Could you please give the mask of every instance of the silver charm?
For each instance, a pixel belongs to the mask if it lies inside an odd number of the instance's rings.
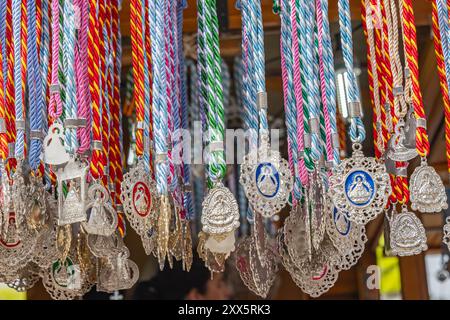
[[[363,253],[365,248],[365,244],[368,239],[365,233],[365,229],[364,225],[359,225],[349,220],[344,212],[341,212],[334,208],[333,204],[331,202],[329,205],[326,223],[327,234],[334,246],[338,251],[340,255],[340,259],[335,266],[337,270],[347,270],[356,264]]]
[[[138,161],[137,165],[124,175],[124,179],[121,185],[121,198],[125,214],[133,229],[142,237],[146,237],[145,235],[148,231],[155,223],[157,221],[155,212],[157,199],[153,199],[157,193],[156,190],[156,185],[150,174],[146,172],[144,161]]]
[[[53,263],[44,273],[43,280],[43,284],[47,291],[54,300],[71,300],[83,295],[82,284],[84,280],[83,275],[78,264],[75,264],[71,257],[67,257],[64,261],[58,260]]]
[[[41,178],[32,175],[29,179],[29,184],[27,187],[27,202],[26,215],[27,223],[28,227],[34,229],[38,230],[45,226],[48,219],[46,195],[45,187]]]
[[[81,224],[84,230],[89,234],[94,234],[104,236],[109,236],[113,234],[117,227],[118,219],[116,211],[110,203],[110,197],[107,189],[98,183],[95,183],[89,187],[88,194],[89,200],[85,208],[86,212],[89,216],[88,220]]]
[[[419,218],[413,213],[407,211],[405,207],[402,212],[396,214],[395,211],[390,219],[390,246],[392,255],[405,256],[417,255],[428,249],[425,229]]]
[[[21,229],[26,217],[28,205],[27,204],[29,201],[27,191],[27,186],[25,182],[24,167],[23,169],[24,164],[23,161],[17,161],[16,170],[13,175],[13,181],[11,189],[12,195],[12,200],[14,209],[15,217],[15,222],[20,231]]]
[[[326,193],[322,176],[320,172],[316,167],[313,172],[309,176],[309,181],[312,181],[307,189],[308,206],[306,208],[309,212],[308,217],[310,221],[311,227],[311,241],[312,247],[316,250],[318,249],[324,237],[326,228],[325,224],[324,213],[326,207],[329,200],[326,196]]]
[[[62,165],[67,163],[70,159],[70,155],[65,148],[64,143],[65,139],[64,132],[64,127],[60,122],[56,121],[49,127],[47,135],[44,139],[43,143],[44,155],[44,163],[51,165]]]
[[[111,292],[119,290],[125,290],[131,288],[137,281],[139,277],[139,270],[137,266],[133,261],[129,260],[129,252],[128,248],[124,246],[122,242],[117,248],[121,250],[117,254],[109,256],[101,268],[97,286],[98,291]]]
[[[59,226],[81,222],[86,220],[85,206],[86,196],[86,179],[89,166],[73,158],[71,158],[68,164],[63,169],[59,169],[57,173],[58,191],[58,224]],[[66,196],[64,196],[63,189],[63,184],[69,185]]]
[[[264,135],[262,139],[261,147],[245,156],[241,167],[240,182],[244,187],[245,193],[254,210],[266,217],[270,217],[277,213],[286,205],[290,193],[293,187],[293,178],[287,161],[281,157],[279,152],[271,150],[268,142],[268,138]]]
[[[395,131],[389,140],[388,144],[387,157],[395,161],[408,161],[414,158],[418,155],[415,146],[408,148],[406,139],[407,139],[404,128],[405,124],[403,118],[400,118],[395,127]]]
[[[447,217],[445,221],[445,225],[443,227],[443,242],[450,250],[450,217]]]
[[[240,224],[239,221],[239,211],[237,202],[230,191],[220,183],[218,183],[211,189],[209,191],[203,202],[203,210],[201,218],[202,227],[202,231],[210,235],[217,235],[226,234],[232,232],[238,228]]]
[[[378,215],[383,212],[391,192],[390,178],[386,171],[385,166],[372,157],[365,157],[362,152],[360,144],[354,144],[352,157],[344,160],[335,168],[329,180],[330,184],[330,195],[337,210],[347,213],[348,218],[352,221],[359,224],[365,224],[373,219]]]
[[[300,265],[304,261],[311,258],[312,252],[312,241],[310,233],[310,220],[305,208],[297,204],[297,206],[292,208],[290,215],[286,219],[282,230],[283,234],[283,239],[287,254],[289,255],[289,259],[296,265]]]
[[[411,209],[426,213],[439,212],[444,209],[448,209],[447,199],[444,184],[434,168],[427,165],[426,159],[423,158],[420,166],[417,167],[411,176],[410,181],[410,193]]]

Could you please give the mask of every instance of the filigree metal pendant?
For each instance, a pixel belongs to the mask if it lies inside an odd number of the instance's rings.
[[[139,275],[139,271],[137,265],[133,261],[129,260],[129,250],[124,246],[120,246],[120,252],[114,255],[109,256],[102,264],[98,280],[97,289],[98,291],[111,292],[118,290],[125,290],[130,288],[137,282]]]
[[[378,215],[383,212],[388,200],[389,195],[391,191],[390,179],[383,164],[379,163],[375,158],[369,157],[365,157],[361,151],[361,145],[355,143],[352,157],[344,160],[338,166],[333,169],[333,173],[330,178],[330,195],[337,210],[347,213],[348,218],[352,221],[359,224],[365,224],[373,219]]]
[[[29,183],[27,187],[27,193],[28,197],[27,206],[27,216],[26,216],[28,227],[38,230],[45,226],[46,222],[48,219],[47,205],[45,188],[42,179],[33,175],[34,176],[30,176]]]
[[[54,262],[44,274],[43,280],[43,284],[47,291],[54,300],[71,300],[83,294],[82,287],[82,273],[79,265],[75,264],[71,257],[67,257],[64,261],[58,260]]]
[[[71,157],[69,162],[63,169],[59,169],[56,174],[57,175],[58,189],[58,225],[61,226],[85,221],[86,219],[85,207],[86,203],[86,186],[87,184],[86,179],[89,168],[87,164],[73,158]],[[67,194],[64,197],[63,184],[68,186]]]
[[[411,147],[407,147],[406,135],[404,130],[405,124],[404,119],[400,118],[395,127],[395,131],[389,140],[387,153],[387,157],[395,161],[408,161],[414,158],[418,155],[415,146]]]
[[[416,255],[428,249],[425,229],[421,221],[414,213],[406,211],[406,209],[399,213],[394,213],[390,222],[390,246],[392,255],[405,256]]]
[[[28,263],[27,265],[18,272],[18,277],[8,282],[7,286],[19,292],[24,292],[32,288],[40,279],[39,271],[40,271],[38,266],[32,263]]]
[[[27,186],[25,181],[24,168],[23,169],[24,164],[23,161],[18,161],[13,177],[13,181],[11,190],[12,194],[12,198],[15,216],[15,222],[19,229],[21,229],[24,222],[25,222],[26,218],[27,211],[29,199],[28,198]]]
[[[116,212],[110,202],[110,197],[107,189],[98,183],[95,183],[89,187],[88,193],[89,201],[85,208],[86,212],[89,216],[87,222],[82,222],[83,229],[89,234],[93,234],[105,236],[109,236],[113,234],[117,227],[118,220]]]
[[[427,165],[426,160],[422,160],[421,165],[417,167],[411,176],[410,181],[410,193],[411,209],[426,213],[439,212],[444,209],[448,209],[447,199],[444,184],[434,168]]]
[[[290,259],[294,264],[299,265],[305,260],[310,258],[312,253],[312,245],[310,233],[310,228],[308,216],[303,212],[304,208],[298,203],[297,206],[292,208],[290,215],[286,218],[283,229],[283,241]]]
[[[237,202],[230,190],[219,183],[209,190],[209,191],[203,202],[203,210],[201,218],[202,228],[203,232],[212,235],[216,235],[227,234],[236,230],[239,226],[239,211]]]
[[[271,150],[266,141],[259,149],[245,156],[241,167],[240,182],[244,187],[245,193],[250,203],[255,211],[261,214],[265,217],[270,217],[277,213],[286,205],[290,193],[293,187],[293,180],[291,171],[290,171],[288,162],[282,158],[279,152]]]
[[[326,194],[324,183],[320,172],[318,169],[314,169],[314,170],[309,176],[309,181],[312,182],[307,189],[307,200],[305,200],[306,205],[307,203],[306,209],[309,213],[311,228],[311,241],[312,247],[316,250],[318,249],[324,237],[326,228],[325,223],[324,217],[325,217],[324,211],[328,206],[327,202],[330,201]]]
[[[340,259],[335,266],[339,270],[347,270],[357,263],[364,251],[366,243],[368,239],[365,233],[365,229],[364,225],[359,225],[350,221],[345,213],[340,212],[330,203],[326,220],[327,230],[327,234],[334,246],[340,252]]]
[[[141,159],[134,168],[124,175],[124,179],[121,185],[121,198],[126,216],[131,225],[136,232],[142,236],[147,232],[148,232],[149,226],[154,225],[156,218],[154,212],[156,208],[157,199],[152,198],[157,194],[156,189],[156,185],[150,174],[146,172],[144,163]]]
[[[443,227],[443,242],[450,250],[450,217],[447,217],[445,222],[446,222],[444,226]]]

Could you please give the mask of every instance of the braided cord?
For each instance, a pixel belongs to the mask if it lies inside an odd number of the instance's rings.
[[[304,138],[305,134],[304,112],[304,101],[303,93],[304,91],[302,81],[300,55],[299,39],[301,36],[299,28],[300,27],[298,1],[292,0],[291,3],[291,9],[292,11],[291,18],[296,18],[291,21],[293,35],[292,36],[293,66],[293,74],[294,90],[297,114],[297,134],[298,150],[295,150],[299,156],[301,152],[305,152]],[[300,157],[298,164],[298,169],[302,185],[305,186],[308,184],[308,176],[305,165],[305,158],[310,156],[308,154],[304,157]]]
[[[5,34],[6,28],[6,1],[2,1],[0,4],[0,119],[6,123],[6,111],[5,86],[5,77],[4,75],[7,69],[4,63],[7,59],[6,54]],[[2,131],[0,134],[0,156],[3,161],[7,159],[8,153],[8,140],[7,133]]]
[[[62,115],[63,107],[60,92],[58,75],[59,65],[59,45],[60,41],[59,8],[59,0],[52,0],[51,6],[52,24],[51,28],[52,32],[52,50],[51,54],[52,58],[51,74],[51,78],[50,101],[48,111],[49,116],[54,120],[58,119]],[[55,87],[55,90],[51,89]]]
[[[418,62],[418,52],[416,38],[416,31],[414,14],[411,0],[401,0],[402,25],[403,27],[403,40],[405,47],[406,57],[405,57],[410,73],[412,85],[412,104],[414,108],[415,115],[417,119],[426,119],[423,103],[422,95],[420,90]],[[417,151],[421,157],[425,157],[429,154],[430,146],[426,129],[422,126],[418,126],[416,132],[416,147]]]
[[[145,40],[145,69],[144,67],[145,81],[144,85],[145,89],[144,124],[144,138],[147,145],[144,144],[144,162],[146,167],[148,171],[154,173],[153,166],[152,156],[150,144],[152,140],[153,133],[152,122],[152,69],[151,52],[150,29],[150,25],[148,0],[147,0],[145,7],[145,30],[144,34]]]
[[[100,40],[99,27],[99,19],[97,11],[98,7],[98,0],[90,0],[89,5],[88,47],[88,58],[89,90],[91,95],[92,129],[92,141],[101,141],[101,133],[100,92],[100,57],[99,44]],[[92,155],[90,166],[90,171],[93,178],[96,179],[103,177],[103,168],[100,163],[102,159],[102,151],[97,148],[94,148]]]
[[[130,7],[130,30],[132,50],[132,66],[134,81],[134,101],[136,113],[136,120],[138,124],[136,130],[136,153],[138,157],[144,154],[143,135],[144,129],[140,127],[144,120],[144,67],[143,22],[143,0],[131,0]]]
[[[295,179],[293,194],[295,200],[300,200],[301,196],[301,179],[298,170],[298,155],[296,151],[298,150],[297,137],[297,114],[295,96],[295,91],[293,79],[293,66],[292,43],[292,28],[291,21],[295,21],[295,12],[293,13],[289,0],[285,0],[281,2],[281,64],[283,85],[284,105],[286,116],[286,125],[288,132],[288,145],[289,165]]]
[[[437,65],[444,108],[445,120],[446,153],[449,173],[450,171],[450,101],[449,92],[450,84],[449,86],[450,79],[449,75],[450,69],[449,61],[450,57],[448,34],[449,27],[448,26],[448,20],[446,19],[444,4],[439,0],[432,1],[433,35]]]
[[[311,44],[312,38],[309,33],[312,32],[312,24],[313,18],[306,2],[298,0],[296,1],[297,13],[297,37],[300,41],[297,40],[300,46],[300,51],[301,59],[299,58],[301,73],[301,84],[303,104],[303,121],[304,137],[310,137],[310,129],[309,120],[310,116],[309,109],[309,104],[312,103],[312,74],[313,70],[312,66],[313,62],[313,58],[311,49],[312,43]],[[314,170],[314,164],[311,155],[311,145],[305,146],[305,147],[303,160],[308,171],[310,172]],[[302,137],[298,137],[300,143]],[[297,64],[297,59],[293,62]],[[300,130],[301,128],[301,124],[299,124]]]
[[[29,33],[27,41],[29,45],[28,55],[27,59],[29,64],[27,83],[29,89],[28,98],[28,103],[30,110],[30,127],[31,131],[35,131],[42,130],[44,125],[42,117],[43,115],[39,107],[43,107],[41,103],[42,96],[41,92],[42,80],[40,72],[40,67],[38,59],[37,34],[37,25],[38,20],[36,14],[36,4],[35,0],[28,0],[27,4]],[[42,147],[42,141],[39,139],[31,139],[29,160],[31,168],[34,170],[38,169],[41,162],[40,159],[40,155]]]
[[[13,0],[12,5],[13,28],[14,50],[14,82],[15,110],[16,120],[24,121],[24,105],[25,107],[24,98],[24,89],[25,87],[23,83],[25,81],[24,72],[26,72],[26,53],[26,43],[27,39],[23,37],[27,30],[26,23],[21,20],[27,16],[23,16],[24,11],[22,2],[18,0]],[[24,129],[17,128],[16,135],[15,157],[19,159],[23,158],[25,154],[25,144]]]
[[[223,142],[225,129],[224,124],[224,114],[223,95],[221,69],[221,61],[219,47],[218,20],[216,10],[216,0],[204,0],[206,43],[205,51],[207,64],[206,74],[207,86],[207,119],[210,136],[210,143],[219,142]],[[215,150],[209,153],[209,158],[208,175],[212,184],[219,182],[224,178],[226,171],[225,155],[223,150]]]
[[[155,148],[157,156],[167,154],[167,131],[168,116],[165,86],[166,82],[164,58],[164,23],[163,21],[167,6],[167,1],[163,0],[150,1],[151,6],[149,12],[153,16],[150,22],[151,32],[153,69],[153,121]],[[157,161],[155,168],[156,170],[156,176],[157,186],[159,194],[164,195],[168,194],[167,178],[169,173],[169,169],[167,161]]]
[[[69,119],[73,119],[77,118],[76,80],[75,69],[75,56],[76,38],[74,5],[72,0],[65,0],[63,7],[63,18],[64,16],[63,29],[64,36],[63,43],[63,60],[64,72],[66,76],[65,88],[66,98],[64,104],[65,116]],[[66,145],[70,153],[74,154],[78,147],[78,142],[75,128],[68,128],[65,130],[66,138]]]

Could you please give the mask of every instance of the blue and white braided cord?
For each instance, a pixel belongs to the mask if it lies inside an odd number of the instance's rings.
[[[76,41],[75,18],[75,14],[73,0],[65,0],[63,8],[63,15],[64,19],[63,24],[63,32],[64,36],[63,41],[63,66],[66,77],[65,88],[66,98],[64,101],[64,106],[65,114],[67,119],[73,119],[77,118],[76,80],[75,67],[75,55]],[[65,133],[66,145],[70,153],[74,154],[78,147],[78,142],[75,128],[66,128]]]
[[[326,80],[326,84],[327,110],[323,111],[329,113],[330,124],[331,128],[331,134],[333,135],[337,134],[336,109],[336,89],[334,63],[333,50],[330,33],[330,28],[328,16],[328,0],[322,0],[321,3],[323,14],[323,27],[324,33],[322,39],[323,39],[324,65],[324,72]],[[333,159],[328,159],[329,161],[333,160],[334,164],[338,164],[340,159],[339,154],[339,145],[333,145]]]
[[[154,65],[153,68],[153,113],[154,111],[153,121],[155,148],[156,154],[167,154],[167,123],[168,119],[167,108],[167,102],[165,98],[165,87],[166,81],[164,63],[164,12],[166,11],[167,3],[165,0],[150,1],[150,14],[154,17],[151,25],[152,57]],[[167,178],[169,174],[169,170],[167,159],[166,161],[156,162],[156,177],[157,187],[159,194],[164,195],[168,194]]]
[[[22,50],[21,35],[21,0],[12,0],[12,9],[13,31],[15,63],[14,68],[14,84],[15,90],[14,94],[15,98],[15,105],[16,121],[24,121],[23,113],[22,84],[21,86],[22,74],[21,51]],[[24,130],[18,129],[17,131],[15,147],[15,157],[19,159],[24,158]]]
[[[350,102],[360,102],[359,92],[356,79],[356,76],[353,69],[354,65],[353,56],[353,46],[352,33],[351,18],[349,0],[338,0],[339,13],[339,17],[341,41],[342,52],[345,65],[347,82],[350,84],[347,93]],[[352,142],[362,143],[365,139],[366,133],[362,119],[358,117],[356,118],[352,117],[349,132]]]

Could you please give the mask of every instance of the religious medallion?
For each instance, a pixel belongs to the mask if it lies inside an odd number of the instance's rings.
[[[353,144],[354,151],[352,157],[344,160],[340,164],[334,168],[329,180],[330,184],[330,195],[337,210],[347,213],[347,217],[352,221],[359,224],[365,224],[373,219],[378,215],[383,212],[388,200],[389,195],[391,191],[390,179],[383,164],[379,163],[375,158],[369,157],[365,157],[362,152],[360,144]]]
[[[395,211],[390,219],[390,246],[392,255],[405,256],[417,255],[428,249],[425,229],[419,218],[413,213],[407,211],[405,207],[401,213],[395,213]]]
[[[412,210],[417,210],[421,212],[428,213],[438,212],[448,208],[447,199],[444,184],[434,168],[430,166],[428,166],[426,160],[422,159],[421,165],[417,167],[411,176],[410,181],[410,198]]]

